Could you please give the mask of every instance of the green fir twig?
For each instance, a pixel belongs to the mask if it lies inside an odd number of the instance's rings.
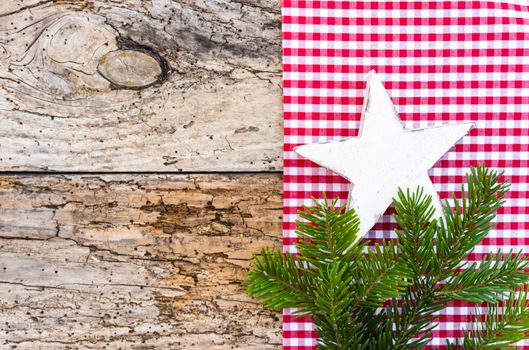
[[[444,204],[444,216],[436,221],[431,196],[425,195],[423,189],[399,190],[395,200],[396,240],[385,240],[381,243],[372,245],[358,237],[359,221],[355,211],[336,206],[337,201],[314,201],[314,205],[299,212],[300,220],[296,221],[299,241],[296,245],[298,255],[265,249],[256,258],[247,279],[247,293],[263,302],[266,307],[273,309],[292,308],[297,310],[297,315],[312,315],[319,339],[318,349],[354,350],[359,349],[420,349],[428,344],[439,313],[450,301],[457,300],[487,305],[488,313],[484,316],[477,316],[472,328],[466,332],[461,344],[447,343],[447,349],[505,349],[529,335],[529,306],[525,286],[529,280],[529,261],[519,252],[487,254],[481,261],[468,264],[466,259],[494,226],[493,222],[509,187],[508,183],[499,181],[502,174],[478,165],[471,169],[461,190],[460,200],[454,194],[451,201]],[[522,287],[523,293],[515,292]]]

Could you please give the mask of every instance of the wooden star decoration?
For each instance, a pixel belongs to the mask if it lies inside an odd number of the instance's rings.
[[[419,186],[423,187],[426,194],[431,194],[436,210],[436,218],[442,215],[440,200],[427,172],[440,158],[472,128],[472,122],[420,129],[405,130],[398,113],[382,83],[374,71],[369,71],[359,133],[357,137],[321,143],[303,145],[295,148],[296,153],[340,175],[352,183],[347,205],[348,209],[355,208],[360,220],[359,238],[365,235],[377,222],[391,204],[399,187],[415,190]]]

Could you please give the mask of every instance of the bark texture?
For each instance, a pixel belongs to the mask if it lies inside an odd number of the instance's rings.
[[[23,1],[0,1],[0,170],[37,171],[259,171],[279,170],[281,166],[282,135],[280,68],[280,6],[278,0],[173,0],[78,1],[24,0]]]
[[[280,245],[282,190],[280,174],[215,175],[69,175],[37,176],[25,175],[0,177],[0,349],[275,349],[280,347],[280,314],[263,310],[256,302],[244,296],[241,282],[246,274],[252,254],[263,246]]]

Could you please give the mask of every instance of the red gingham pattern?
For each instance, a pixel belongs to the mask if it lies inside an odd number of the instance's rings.
[[[305,1],[283,0],[284,113],[285,117],[284,204],[284,250],[294,252],[296,211],[303,205],[311,205],[311,196],[321,199],[324,191],[330,198],[339,197],[343,202],[347,197],[348,183],[343,179],[296,155],[292,148],[298,145],[357,135],[367,72],[373,68],[377,71],[407,128],[426,127],[461,121],[473,121],[476,127],[434,166],[429,173],[442,199],[460,187],[469,166],[481,162],[492,168],[503,170],[513,184],[508,198],[498,217],[498,225],[468,259],[476,260],[489,251],[529,248],[529,173],[529,11],[527,2],[508,1]],[[450,305],[442,314],[430,345],[443,347],[446,339],[460,338],[474,307],[458,301]],[[284,349],[315,349],[316,334],[309,318],[298,319],[285,309],[284,316]],[[387,213],[367,236],[374,240],[393,236],[394,221]],[[528,341],[521,347],[529,350]]]

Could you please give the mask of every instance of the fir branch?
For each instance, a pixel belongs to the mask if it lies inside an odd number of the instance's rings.
[[[401,257],[400,245],[396,242],[388,241],[383,241],[381,245],[376,244],[373,249],[369,249],[365,259],[360,261],[357,268],[356,289],[357,290],[355,306],[371,306],[376,307],[388,299],[395,298],[404,294],[406,287],[411,284],[410,280],[413,276],[413,272],[410,267]]]
[[[362,345],[362,334],[359,328],[360,324],[353,318],[351,318],[350,311],[351,305],[354,300],[355,291],[351,283],[352,277],[349,273],[349,264],[339,261],[335,261],[322,268],[315,285],[315,306],[317,311],[312,315],[317,325],[317,332],[321,339],[319,346],[320,349],[362,349],[366,344]]]
[[[529,260],[516,253],[490,255],[465,269],[464,260],[493,227],[492,222],[508,188],[508,184],[499,183],[500,174],[478,166],[467,177],[467,191],[462,189],[461,203],[453,196],[455,211],[445,202],[445,217],[436,222],[431,198],[420,189],[414,192],[399,190],[395,203],[398,241],[385,241],[369,250],[358,236],[358,219],[354,211],[336,207],[336,202],[315,202],[315,206],[299,213],[301,221],[297,221],[297,233],[301,240],[296,245],[300,254],[296,256],[278,251],[263,250],[261,257],[257,257],[248,278],[248,294],[260,299],[269,308],[297,308],[301,315],[312,314],[320,340],[318,349],[348,350],[419,349],[428,343],[438,313],[448,301],[456,299],[479,303],[486,302],[491,303],[489,315],[481,321],[484,325],[467,333],[463,349],[489,349],[504,348],[529,334],[529,311],[525,300],[522,304],[513,297],[513,290],[528,283]],[[503,300],[509,294],[508,302],[502,304],[502,313],[496,303]],[[448,349],[460,348],[458,344],[449,344]],[[527,299],[527,291],[522,298]]]
[[[420,279],[426,272],[431,273],[437,271],[439,267],[435,255],[434,243],[437,230],[437,220],[433,219],[435,212],[430,195],[425,195],[423,188],[419,187],[415,192],[411,193],[409,188],[406,192],[399,188],[397,195],[397,199],[394,199],[395,209],[396,212],[394,217],[400,229],[396,229],[395,231],[399,239],[404,259],[414,271],[416,280]]]
[[[297,229],[296,233],[300,239],[296,246],[303,259],[315,267],[320,266],[339,260],[354,262],[362,253],[366,245],[358,240],[359,220],[354,210],[345,211],[344,207],[336,208],[337,199],[329,205],[326,196],[321,203],[313,199],[315,207],[304,207],[305,211],[298,211],[299,217],[307,221],[296,220]]]
[[[436,238],[436,256],[441,268],[440,277],[445,278],[451,275],[452,271],[461,267],[462,261],[471,253],[474,248],[490,231],[494,226],[493,221],[498,210],[504,202],[503,198],[509,187],[508,183],[498,182],[502,174],[479,165],[475,168],[471,168],[470,173],[466,177],[468,191],[462,185],[461,194],[461,204],[453,194],[453,204],[456,210],[452,211],[448,201],[444,205],[445,216],[439,220],[439,229]]]
[[[393,348],[393,331],[391,322],[388,322],[388,317],[391,318],[391,315],[388,315],[388,311],[390,313],[393,311],[391,310],[385,310],[383,313],[386,318],[381,320],[378,324],[373,325],[370,332],[366,334],[369,336],[369,341],[368,350],[385,350]]]
[[[409,188],[405,191],[399,188],[396,199],[394,199],[395,211],[394,217],[399,228],[395,230],[401,244],[403,258],[413,272],[413,285],[402,298],[400,309],[396,305],[396,300],[392,302],[393,308],[388,314],[388,322],[392,323],[393,335],[393,349],[420,349],[429,342],[431,331],[437,325],[433,323],[439,316],[435,313],[442,309],[445,304],[435,299],[434,288],[438,281],[435,272],[439,271],[439,265],[435,256],[434,242],[438,227],[437,220],[433,219],[435,212],[430,195],[426,195],[423,188],[419,187],[416,191],[412,193]]]
[[[513,287],[517,287],[529,282],[529,275],[524,270],[529,269],[529,262],[526,258],[521,256],[521,252],[514,254],[512,251],[505,255],[499,252],[497,254],[484,257],[479,265],[475,261],[471,266],[459,273],[452,276],[446,280],[445,284],[438,289],[437,296],[442,299],[451,300],[461,300],[476,303],[488,302],[492,304],[504,299],[504,297],[510,293]]]
[[[528,293],[526,289],[521,292],[511,291],[507,300],[498,304],[489,306],[487,314],[483,316],[476,316],[472,326],[472,329],[466,332],[463,345],[463,350],[484,350],[505,349],[529,336],[529,316]]]
[[[394,332],[393,349],[397,350],[412,349],[420,349],[430,341],[431,331],[436,325],[433,321],[438,317],[436,313],[442,309],[444,304],[436,300],[432,288],[428,288],[425,286],[418,288],[409,287],[407,292],[400,301],[400,308],[397,300],[393,300],[392,305],[393,310],[388,314],[388,318],[393,326]]]
[[[284,255],[278,250],[271,250],[264,248],[261,253],[260,260],[257,255],[254,259],[255,266],[249,273],[247,277],[247,287],[246,291],[248,295],[261,300],[265,307],[272,309],[293,308],[299,308],[301,314],[309,314],[315,310],[314,305],[310,303],[313,299],[312,286],[314,282],[311,277],[300,269],[300,262],[298,258],[289,253]]]

